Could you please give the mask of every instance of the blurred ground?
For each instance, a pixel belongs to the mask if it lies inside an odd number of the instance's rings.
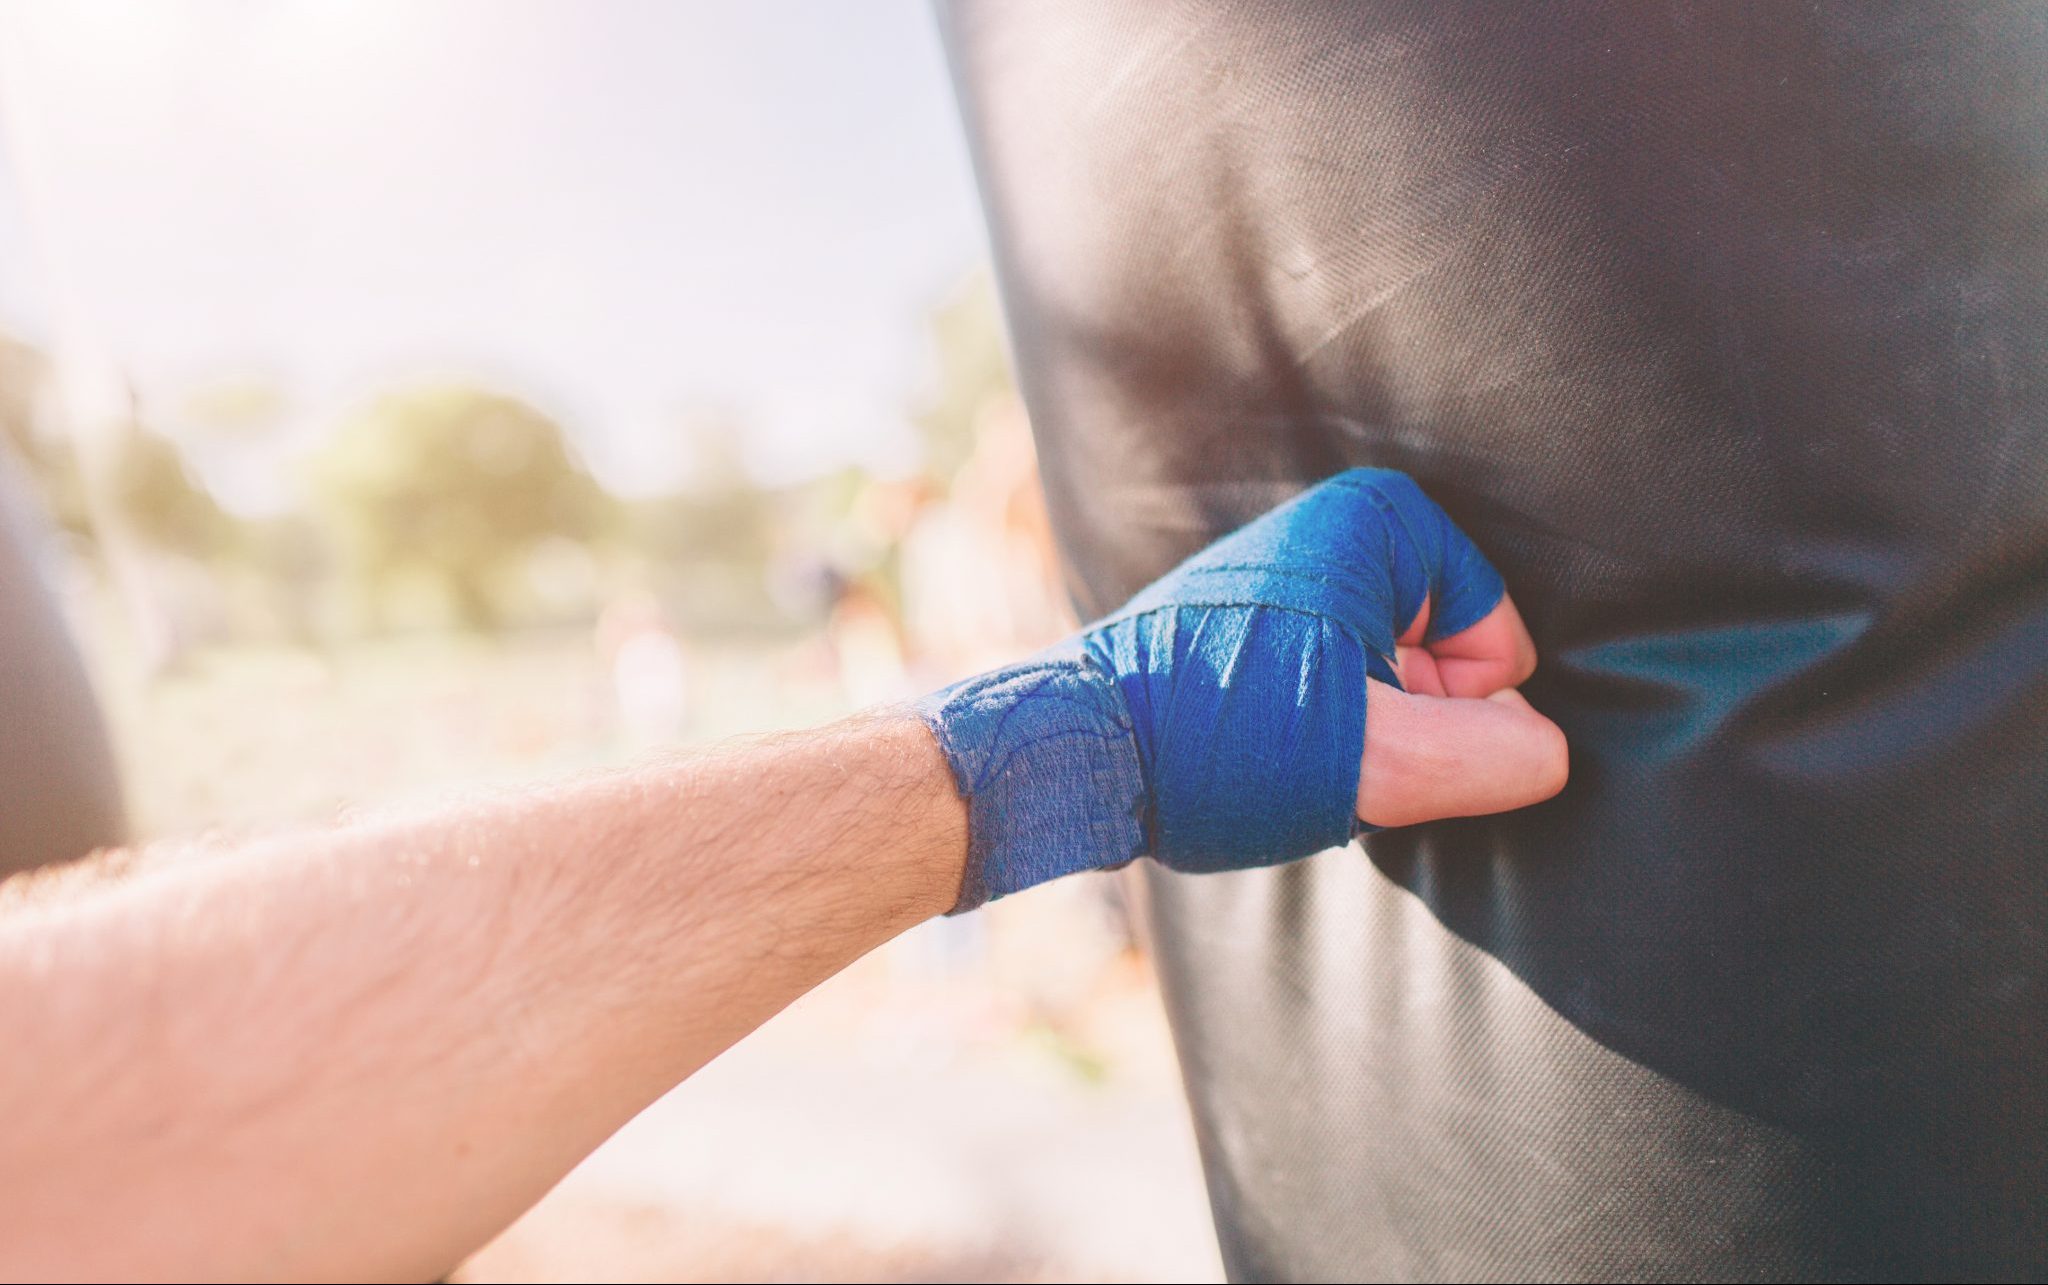
[[[966,920],[931,923],[836,978],[643,1114],[460,1273],[463,1280],[1210,1280],[1219,1275],[1194,1149],[1162,1016],[1148,970],[1128,942],[1106,877],[1045,887]],[[639,752],[620,726],[611,678],[588,631],[363,641],[328,656],[296,649],[205,648],[153,679],[116,649],[125,633],[88,601],[72,602],[109,706],[139,827],[152,837],[320,820],[348,807],[615,763]],[[843,685],[806,642],[765,639],[691,648],[685,741],[830,718],[847,704]]]

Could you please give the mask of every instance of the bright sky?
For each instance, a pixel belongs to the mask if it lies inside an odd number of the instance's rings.
[[[294,397],[299,435],[311,435],[367,392],[411,376],[466,373],[524,393],[565,420],[606,482],[627,491],[654,489],[688,465],[676,426],[690,408],[734,406],[759,428],[747,449],[757,472],[783,479],[855,459],[888,469],[910,458],[903,412],[924,373],[923,315],[984,255],[979,217],[941,53],[923,0],[725,0],[673,3],[422,0],[6,0],[0,24],[26,70],[6,91],[25,175],[0,179],[0,327],[45,339],[59,282],[152,406],[172,407],[189,387],[250,372],[278,379]],[[209,466],[208,477],[242,508],[271,503],[275,470]]]

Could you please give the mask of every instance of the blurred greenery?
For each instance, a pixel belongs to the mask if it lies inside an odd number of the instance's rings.
[[[926,472],[933,478],[950,480],[967,460],[974,446],[978,413],[995,398],[1006,394],[1013,386],[993,276],[986,269],[972,274],[933,312],[926,325],[937,363],[935,383],[913,417],[925,444]]]
[[[693,465],[686,483],[670,493],[621,501],[620,542],[638,558],[637,578],[662,588],[681,621],[696,629],[756,625],[776,614],[765,580],[787,517],[784,497],[758,483],[744,466],[742,445],[749,426],[740,413],[725,407],[697,407],[682,413],[674,429],[692,448]]]
[[[790,486],[766,487],[744,465],[750,421],[731,406],[692,405],[672,427],[693,454],[687,478],[669,493],[620,499],[607,494],[584,468],[563,425],[512,393],[469,383],[421,384],[386,390],[332,426],[304,464],[302,503],[284,512],[253,518],[225,511],[190,464],[181,442],[214,459],[248,449],[276,453],[300,411],[289,388],[266,374],[239,374],[191,386],[162,407],[141,404],[89,466],[50,413],[50,362],[31,345],[0,334],[0,447],[17,456],[50,515],[91,569],[114,541],[142,556],[166,555],[184,570],[152,576],[163,610],[206,617],[178,636],[191,642],[256,637],[320,645],[340,634],[381,633],[449,623],[473,631],[592,618],[611,596],[634,586],[655,590],[677,623],[694,632],[812,629],[853,585],[894,609],[899,545],[919,506],[944,493],[975,448],[984,410],[1012,393],[993,281],[984,270],[966,277],[925,319],[934,374],[905,408],[924,449],[916,476],[885,483],[848,467]],[[118,529],[99,530],[95,511]]]
[[[50,370],[45,356],[27,343],[0,334],[0,449],[9,450],[21,461],[31,483],[55,524],[80,541],[91,540],[92,527],[81,468],[70,440],[45,432],[44,402]]]
[[[138,425],[131,425],[120,439],[111,457],[109,482],[112,501],[139,539],[157,548],[201,559],[216,557],[229,549],[237,535],[234,525],[207,490],[195,480],[177,446],[167,438]]]
[[[387,394],[344,422],[312,463],[311,478],[316,506],[336,540],[344,569],[353,578],[372,622],[380,621],[395,583],[405,576],[426,576],[438,584],[463,626],[492,629],[504,622],[513,573],[549,537],[588,542],[610,522],[609,500],[573,455],[562,430],[553,420],[519,399],[469,386],[425,386]]]

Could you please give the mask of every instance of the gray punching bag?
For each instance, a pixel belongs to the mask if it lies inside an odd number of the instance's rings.
[[[116,768],[99,711],[72,640],[63,623],[39,562],[42,532],[31,514],[12,460],[0,452],[0,877],[71,859],[126,840],[125,825]]]
[[[1200,877],[1149,871],[1151,922],[1227,1267],[1240,1279],[1554,1279],[2039,1278],[2048,1274],[2048,8],[2037,4],[1650,2],[1511,4],[1053,0],[940,8],[1053,517],[1084,618],[1109,609],[1207,541],[1321,478],[1356,464],[1404,469],[1436,497],[1504,573],[1543,655],[1527,695],[1570,735],[1573,781],[1558,800],[1513,814],[1399,829],[1285,868]]]

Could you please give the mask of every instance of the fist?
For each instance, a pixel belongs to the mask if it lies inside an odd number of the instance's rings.
[[[1467,536],[1404,473],[1359,468],[1328,479],[1191,557],[1081,636],[1089,656],[1113,681],[1129,714],[1148,789],[1147,848],[1176,870],[1203,871],[1285,861],[1348,840],[1355,819],[1374,827],[1503,810],[1546,799],[1564,785],[1565,749],[1561,732],[1512,692],[1535,667],[1535,648],[1498,575]]]
[[[969,849],[957,910],[1063,875],[1150,856],[1174,870],[1197,873],[1275,865],[1345,843],[1359,829],[1516,808],[1551,796],[1565,783],[1564,737],[1513,690],[1535,667],[1534,646],[1496,572],[1464,533],[1405,474],[1363,468],[1326,480],[1196,554],[1111,615],[1047,652],[939,691],[919,704],[969,805]]]

